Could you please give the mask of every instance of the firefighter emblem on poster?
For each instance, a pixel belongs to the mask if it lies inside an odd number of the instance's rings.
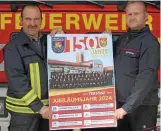
[[[57,37],[59,38],[53,37],[52,40],[52,45],[51,45],[54,53],[62,53],[64,51],[65,47],[65,38],[63,37]]]
[[[66,34],[56,34],[53,38],[48,34],[48,75],[49,99],[51,113],[50,118],[50,130],[69,129],[85,128],[106,127],[117,127],[117,121],[114,115],[115,109],[116,111],[115,82],[114,73],[113,58],[112,35],[108,34],[74,34],[70,35]]]

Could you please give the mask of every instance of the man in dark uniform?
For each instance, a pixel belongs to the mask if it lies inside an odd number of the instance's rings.
[[[8,80],[8,89],[6,99],[6,107],[11,115],[10,123],[9,127],[9,131],[49,131],[49,123],[47,119],[49,119],[48,95],[48,89],[47,70],[46,63],[47,57],[46,59],[47,49],[47,38],[40,33],[40,28],[42,20],[42,14],[40,8],[36,5],[27,5],[22,8],[21,17],[21,22],[22,28],[15,38],[8,43],[5,49],[4,54],[5,70]]]
[[[126,8],[127,24],[129,28],[127,33],[123,34],[118,40],[115,46],[114,52],[115,64],[116,88],[117,104],[118,108],[115,113],[115,115],[118,120],[118,126],[117,131],[141,131],[143,130],[156,131],[157,109],[159,102],[158,94],[157,77],[157,70],[159,66],[160,47],[158,42],[154,35],[150,31],[149,26],[145,24],[145,23],[148,18],[148,14],[144,2],[138,2],[128,2]]]

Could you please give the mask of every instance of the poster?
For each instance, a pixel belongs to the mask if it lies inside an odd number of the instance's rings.
[[[48,76],[49,96],[49,100],[50,108],[52,112],[50,116],[50,130],[67,129],[88,128],[101,127],[117,127],[117,121],[114,116],[115,108],[116,110],[115,85],[113,59],[112,35],[108,34],[58,34],[52,37],[48,34]]]

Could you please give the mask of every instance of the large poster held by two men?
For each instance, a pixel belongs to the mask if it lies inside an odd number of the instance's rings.
[[[50,130],[65,129],[87,128],[102,127],[116,127],[117,121],[114,116],[115,108],[116,110],[115,95],[114,69],[113,62],[113,57],[112,36],[109,34],[58,34],[53,37],[48,36],[48,68],[49,92],[50,108],[52,112],[50,118]]]

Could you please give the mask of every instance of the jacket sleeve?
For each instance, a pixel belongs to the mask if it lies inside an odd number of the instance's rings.
[[[151,89],[155,86],[156,86],[157,78],[157,71],[159,67],[160,57],[160,48],[159,44],[157,40],[153,38],[154,39],[143,41],[146,42],[142,44],[147,45],[151,45],[146,48],[141,49],[141,52],[139,60],[139,73],[136,78],[135,85],[132,89],[131,94],[127,99],[125,103],[122,108],[127,112],[130,112],[135,108],[140,105],[145,98],[148,94]]]
[[[4,59],[5,71],[7,76],[8,82],[8,86],[9,90],[11,90],[15,97],[16,98],[22,99],[26,102],[29,107],[30,108],[35,112],[39,112],[43,105],[43,104],[39,99],[37,95],[31,87],[29,80],[28,76],[27,78],[27,73],[25,70],[23,62],[18,51],[13,43],[9,43],[11,44],[7,45],[4,51]]]

